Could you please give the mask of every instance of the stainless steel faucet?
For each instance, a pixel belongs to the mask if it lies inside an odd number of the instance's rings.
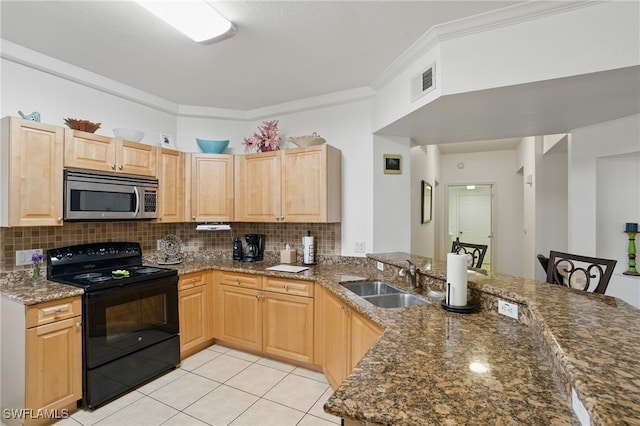
[[[407,271],[407,275],[408,285],[411,289],[419,287],[417,280],[417,273],[418,269],[417,269],[415,264],[414,264],[409,260],[407,260],[409,266]]]

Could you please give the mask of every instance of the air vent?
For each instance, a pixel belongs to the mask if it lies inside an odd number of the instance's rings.
[[[411,101],[414,102],[415,101],[425,94],[431,91],[435,88],[435,62],[425,69],[420,73],[412,78],[411,83]]]

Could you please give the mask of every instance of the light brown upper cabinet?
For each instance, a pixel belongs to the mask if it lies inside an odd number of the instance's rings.
[[[235,222],[286,222],[309,223],[327,223],[340,222],[341,206],[341,151],[331,146],[325,144],[311,147],[290,149],[272,152],[250,154],[235,157]]]
[[[186,154],[186,182],[188,187],[185,192],[186,196],[185,205],[187,209],[185,217],[197,222],[211,222],[232,221],[234,209],[234,174],[233,170],[234,166],[233,155],[223,154],[194,154]]]
[[[2,135],[0,143],[0,226],[61,226],[63,222],[63,153],[64,129],[59,127],[13,117],[2,118]]]
[[[184,154],[178,151],[164,148],[160,148],[157,152],[157,166],[159,185],[159,216],[157,221],[163,223],[184,222],[184,204],[185,196],[184,189],[185,185],[184,166]]]
[[[70,129],[65,129],[64,143],[65,147],[64,154],[64,168],[76,168],[100,171],[123,173],[156,177],[156,152],[158,147],[94,134]]]

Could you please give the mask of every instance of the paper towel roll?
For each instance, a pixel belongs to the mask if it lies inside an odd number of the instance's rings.
[[[463,254],[447,253],[447,281],[448,287],[446,303],[451,306],[467,306],[467,255]]]
[[[303,244],[303,264],[311,264],[315,262],[314,243],[314,236],[306,236],[302,238]]]

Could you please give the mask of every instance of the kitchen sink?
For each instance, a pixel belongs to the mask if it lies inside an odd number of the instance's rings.
[[[425,300],[397,288],[387,283],[379,281],[361,281],[357,282],[340,283],[343,287],[351,291],[365,300],[379,307],[388,308],[396,308],[423,305],[429,303]]]
[[[429,303],[425,300],[408,293],[400,292],[400,293],[380,295],[367,297],[364,299],[377,306],[385,308],[393,308],[414,306],[423,305]]]
[[[353,292],[358,295],[363,297],[375,295],[381,295],[388,294],[401,293],[402,291],[386,283],[379,281],[362,281],[360,282],[341,283],[342,286]]]

